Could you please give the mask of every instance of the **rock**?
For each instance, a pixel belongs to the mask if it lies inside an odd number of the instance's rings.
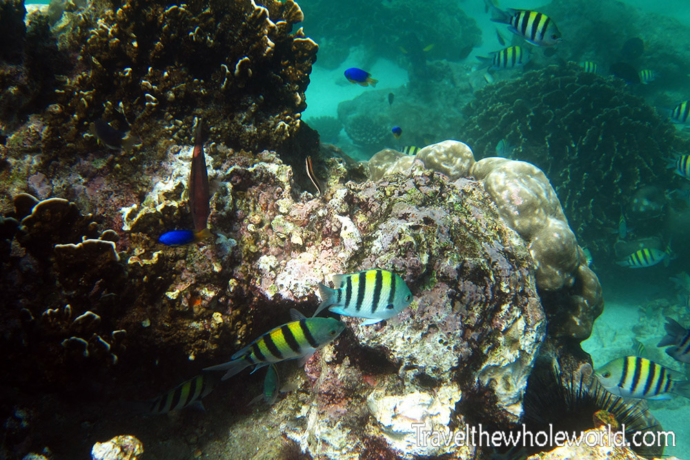
[[[129,435],[121,435],[115,437],[108,441],[103,443],[96,443],[91,450],[92,460],[138,460],[144,452],[143,444],[136,437]]]

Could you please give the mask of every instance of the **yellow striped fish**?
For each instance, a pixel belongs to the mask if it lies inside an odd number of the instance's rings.
[[[495,22],[510,24],[509,30],[513,33],[522,37],[531,44],[538,46],[554,46],[558,44],[562,38],[561,34],[556,25],[549,17],[541,13],[535,11],[510,9],[503,11],[494,6],[491,6],[492,16],[491,20]]]
[[[577,64],[581,67],[582,67],[585,72],[597,74],[598,72],[598,66],[595,62],[589,61],[584,61]]]
[[[483,57],[479,56],[476,58],[485,63],[491,63],[491,68],[496,69],[510,69],[524,64],[528,62],[530,58],[529,53],[524,48],[517,46],[512,46],[496,52],[491,53],[491,57]]]
[[[646,69],[639,71],[640,82],[645,85],[648,84],[656,79],[658,75],[656,71],[647,69]]]
[[[653,266],[663,261],[667,266],[669,261],[669,256],[668,252],[653,248],[643,248],[631,254],[624,259],[616,262],[619,265],[631,268],[644,268]]]
[[[677,155],[672,159],[668,159],[668,168],[674,169],[674,173],[678,175],[687,179],[690,179],[690,155]]]
[[[672,121],[682,124],[686,124],[690,118],[690,101],[684,101],[674,108],[672,112],[671,117]]]
[[[404,146],[400,151],[405,154],[408,155],[416,155],[417,152],[419,152],[420,148],[415,146]]]
[[[595,376],[606,390],[618,396],[654,400],[670,399],[672,392],[686,397],[690,397],[689,381],[685,380],[682,373],[667,368],[645,358],[637,356],[627,356],[608,363],[595,372]]]
[[[200,375],[183,383],[161,396],[152,401],[147,412],[154,414],[164,414],[175,410],[179,410],[191,406],[196,406],[203,410],[201,399],[208,395],[215,387],[220,380],[210,375]]]
[[[314,316],[329,306],[331,312],[346,316],[366,318],[362,325],[371,325],[394,316],[407,307],[411,302],[413,297],[408,287],[401,277],[389,271],[378,269],[373,269],[352,274],[332,276],[337,289],[335,289],[319,284],[319,290],[322,301]]]
[[[636,356],[643,357],[646,355],[646,349],[643,343],[638,340],[634,338],[632,338],[632,348],[635,353]]]
[[[223,370],[227,371],[221,380],[226,380],[250,366],[255,366],[254,371],[270,364],[291,359],[307,359],[317,350],[328,344],[340,335],[345,328],[345,324],[333,318],[308,318],[292,308],[291,313],[293,321],[273,329],[231,356],[231,361],[204,369],[205,370]]]

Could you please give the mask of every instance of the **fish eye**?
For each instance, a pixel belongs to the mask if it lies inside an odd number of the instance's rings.
[[[608,371],[604,373],[601,375],[605,378],[607,378],[611,377],[611,372],[608,372]]]
[[[413,295],[409,294],[405,297],[405,300],[409,302],[410,301],[412,300],[412,296]]]
[[[335,330],[331,330],[330,333],[331,337],[332,336],[336,334],[336,331]]]

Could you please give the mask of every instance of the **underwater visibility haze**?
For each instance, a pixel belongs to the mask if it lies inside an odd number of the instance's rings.
[[[22,0],[0,0],[0,359],[5,370],[0,393],[0,460],[377,459],[690,459],[690,5],[683,0],[214,0],[57,0],[29,4]]]

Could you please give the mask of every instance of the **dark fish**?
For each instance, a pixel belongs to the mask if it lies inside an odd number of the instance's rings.
[[[403,133],[402,128],[396,126],[392,128],[392,133],[393,135],[396,139],[401,137],[402,133]]]
[[[657,346],[660,347],[674,345],[665,350],[667,354],[676,360],[683,363],[690,363],[690,331],[671,318],[667,317],[666,318],[665,330],[667,334]]]
[[[623,79],[626,83],[631,84],[637,84],[641,83],[640,77],[639,73],[636,68],[631,65],[624,62],[618,62],[610,65],[610,72],[617,77]]]
[[[370,86],[375,87],[378,81],[378,80],[372,78],[370,74],[362,69],[356,68],[348,68],[344,73],[345,77],[352,83],[356,83],[362,86]]]
[[[210,211],[210,191],[204,152],[203,148],[202,129],[202,120],[198,119],[197,127],[190,174],[188,186],[189,200],[194,226],[194,232],[197,233],[203,232],[207,227],[207,222]]]
[[[394,95],[393,93],[389,93],[388,95],[388,99],[389,105],[392,105],[394,101]]]
[[[637,36],[626,41],[623,45],[621,49],[621,54],[624,59],[631,60],[635,59],[639,57],[644,53],[645,49],[645,45],[643,40]]]
[[[505,39],[500,32],[498,28],[496,28],[496,30],[497,38],[501,46],[506,46],[506,41]]]
[[[159,242],[168,246],[177,246],[189,244],[197,240],[196,236],[194,232],[190,230],[176,230],[167,232],[160,236]]]
[[[130,131],[121,131],[114,128],[100,118],[89,124],[91,133],[97,137],[105,146],[111,149],[120,149],[129,150],[136,146],[141,145],[141,140],[139,137],[131,135]]]
[[[313,184],[317,190],[318,195],[322,195],[322,190],[320,184],[320,182],[314,173],[313,164],[310,156],[307,156],[305,161],[307,174]]]
[[[208,374],[203,374],[183,383],[152,401],[148,411],[153,414],[162,414],[192,406],[196,406],[203,410],[201,399],[208,395],[215,387],[220,382],[216,375]]]

